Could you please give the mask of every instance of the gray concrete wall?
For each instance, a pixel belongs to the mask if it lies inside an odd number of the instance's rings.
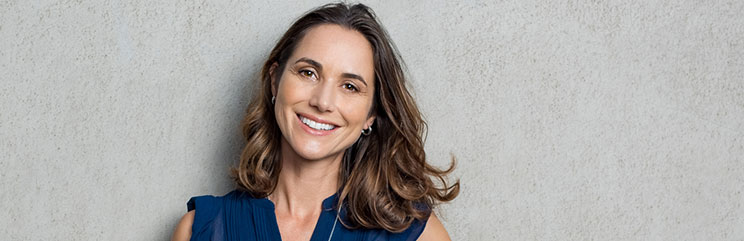
[[[460,160],[453,177],[462,179],[462,193],[455,201],[441,207],[441,217],[454,240],[744,240],[744,1],[653,1],[492,1],[479,3],[462,1],[365,2],[375,9],[407,61],[415,95],[430,125],[426,148],[431,162],[444,167],[451,152]],[[0,189],[0,240],[167,240],[191,195],[223,194],[232,188],[226,169],[238,159],[241,143],[237,128],[259,67],[276,40],[296,16],[323,2],[229,1],[14,1],[0,0]]]

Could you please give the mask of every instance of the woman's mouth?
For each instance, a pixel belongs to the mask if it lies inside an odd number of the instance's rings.
[[[315,130],[322,131],[329,131],[335,129],[337,126],[331,124],[321,123],[317,122],[305,117],[298,114],[298,117],[302,123],[306,126]]]

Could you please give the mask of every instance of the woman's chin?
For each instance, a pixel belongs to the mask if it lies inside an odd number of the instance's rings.
[[[306,148],[301,148],[295,149],[297,155],[303,159],[310,161],[320,161],[327,160],[331,161],[336,159],[343,155],[344,150],[337,150],[325,148],[320,147],[312,148],[306,146]]]
[[[311,161],[317,161],[333,159],[332,157],[334,157],[339,154],[335,155],[327,152],[323,152],[315,150],[309,150],[305,151],[301,151],[297,153],[298,155],[299,156],[306,160]],[[343,153],[338,153],[341,154]]]

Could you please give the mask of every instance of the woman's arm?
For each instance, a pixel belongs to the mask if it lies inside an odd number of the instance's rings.
[[[194,219],[194,212],[193,210],[188,212],[182,217],[173,234],[171,241],[187,241],[189,240],[191,235],[191,231]]]
[[[433,212],[432,212],[422,233],[417,240],[422,241],[451,241],[449,236],[443,225],[436,216]]]

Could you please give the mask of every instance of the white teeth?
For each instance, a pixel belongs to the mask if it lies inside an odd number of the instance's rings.
[[[336,127],[333,125],[321,123],[318,123],[314,121],[304,117],[300,116],[301,121],[308,126],[314,129],[321,130],[330,130],[334,128]]]

